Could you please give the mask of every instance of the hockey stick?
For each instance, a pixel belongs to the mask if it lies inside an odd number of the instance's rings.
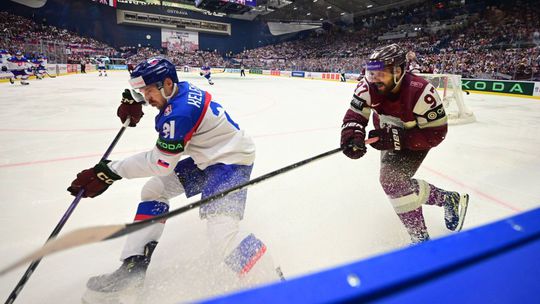
[[[49,74],[47,70],[46,73],[50,78],[56,78],[56,76],[54,75]]]
[[[49,241],[40,249],[1,270],[0,275],[3,275],[12,270],[28,262],[36,260],[56,252],[83,245],[112,239],[120,237],[144,228],[148,226],[173,217],[200,206],[209,203],[225,196],[274,177],[312,162],[334,154],[344,150],[341,148],[337,148],[271,172],[244,183],[228,189],[224,191],[176,209],[170,212],[142,221],[125,224],[97,226],[78,229],[64,235],[57,239]],[[370,144],[377,141],[378,137],[367,139],[365,143]]]
[[[42,255],[41,257],[33,258],[31,263],[9,296],[5,303],[9,304],[13,303],[22,289],[41,261]],[[67,221],[83,196],[84,190],[85,189],[81,189],[77,194],[75,198],[56,226],[44,245],[49,244],[50,240],[56,237]],[[130,118],[128,117],[114,139],[105,152],[100,161],[107,159],[114,148],[123,134],[130,122]]]

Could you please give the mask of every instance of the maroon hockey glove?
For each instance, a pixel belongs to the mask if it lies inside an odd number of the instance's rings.
[[[347,122],[344,122],[342,126],[341,137],[341,148],[343,149],[343,153],[348,157],[352,159],[357,159],[362,157],[366,153],[365,138],[365,130],[363,125],[357,122],[351,121]]]
[[[67,190],[75,197],[80,190],[80,189],[84,189],[83,197],[90,197],[92,198],[101,194],[115,181],[121,179],[122,177],[114,173],[106,164],[111,161],[105,160],[107,161],[102,161],[92,168],[84,170],[77,174],[77,178],[72,182],[70,187]]]
[[[378,137],[380,139],[370,145],[377,150],[401,150],[403,143],[403,129],[395,127],[390,127],[385,127],[380,129],[370,130],[368,138]]]
[[[129,116],[130,118],[130,122],[129,127],[135,127],[140,120],[144,114],[142,110],[142,102],[138,102],[133,96],[129,89],[125,89],[125,90],[122,94],[122,99],[121,104],[118,108],[117,115],[121,120],[123,124]]]

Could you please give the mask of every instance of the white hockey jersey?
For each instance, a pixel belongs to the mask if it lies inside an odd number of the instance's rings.
[[[113,161],[108,166],[124,178],[131,178],[169,174],[175,167],[183,154],[192,157],[199,169],[203,170],[207,167],[219,163],[228,164],[251,165],[255,157],[255,146],[251,138],[244,133],[219,103],[213,101],[209,92],[203,91],[187,82],[178,82],[178,94],[171,99],[155,118],[155,128],[159,135],[155,147],[150,151],[138,154],[119,161]]]

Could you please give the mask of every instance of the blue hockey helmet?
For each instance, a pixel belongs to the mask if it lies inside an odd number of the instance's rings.
[[[175,65],[168,60],[162,57],[152,57],[138,64],[132,72],[131,74],[131,78],[129,82],[133,89],[139,89],[146,86],[154,83],[158,84],[158,88],[161,88],[163,86],[163,82],[166,78],[170,78],[174,84],[178,83],[178,78]]]

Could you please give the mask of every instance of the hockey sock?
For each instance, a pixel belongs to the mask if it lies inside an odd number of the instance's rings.
[[[153,241],[158,241],[162,234],[164,229],[164,222],[160,222],[152,225],[130,234],[127,239],[121,257],[121,261],[128,257],[136,255],[143,255],[144,251],[145,245]],[[169,208],[168,204],[163,202],[152,200],[154,201],[144,201],[139,204],[134,221],[136,222],[152,218],[161,214],[168,212]]]
[[[254,282],[258,281],[261,282],[280,279],[272,258],[267,252],[267,248],[265,244],[253,234],[239,231],[239,220],[228,216],[219,215],[208,218],[207,227],[208,236],[212,249],[223,259],[224,265],[239,277]]]
[[[246,275],[253,267],[265,253],[267,249],[264,243],[260,240],[253,235],[255,234],[250,234],[242,240],[238,246],[225,258],[225,264],[228,266],[236,273],[240,276]]]
[[[413,243],[417,243],[429,240],[429,236],[422,211],[422,206],[416,209],[408,212],[402,213],[398,213],[398,215],[405,227],[410,236]]]
[[[441,207],[444,205],[447,198],[452,192],[444,190],[430,184],[429,185],[430,191],[428,199],[425,204],[428,205],[433,205]]]

